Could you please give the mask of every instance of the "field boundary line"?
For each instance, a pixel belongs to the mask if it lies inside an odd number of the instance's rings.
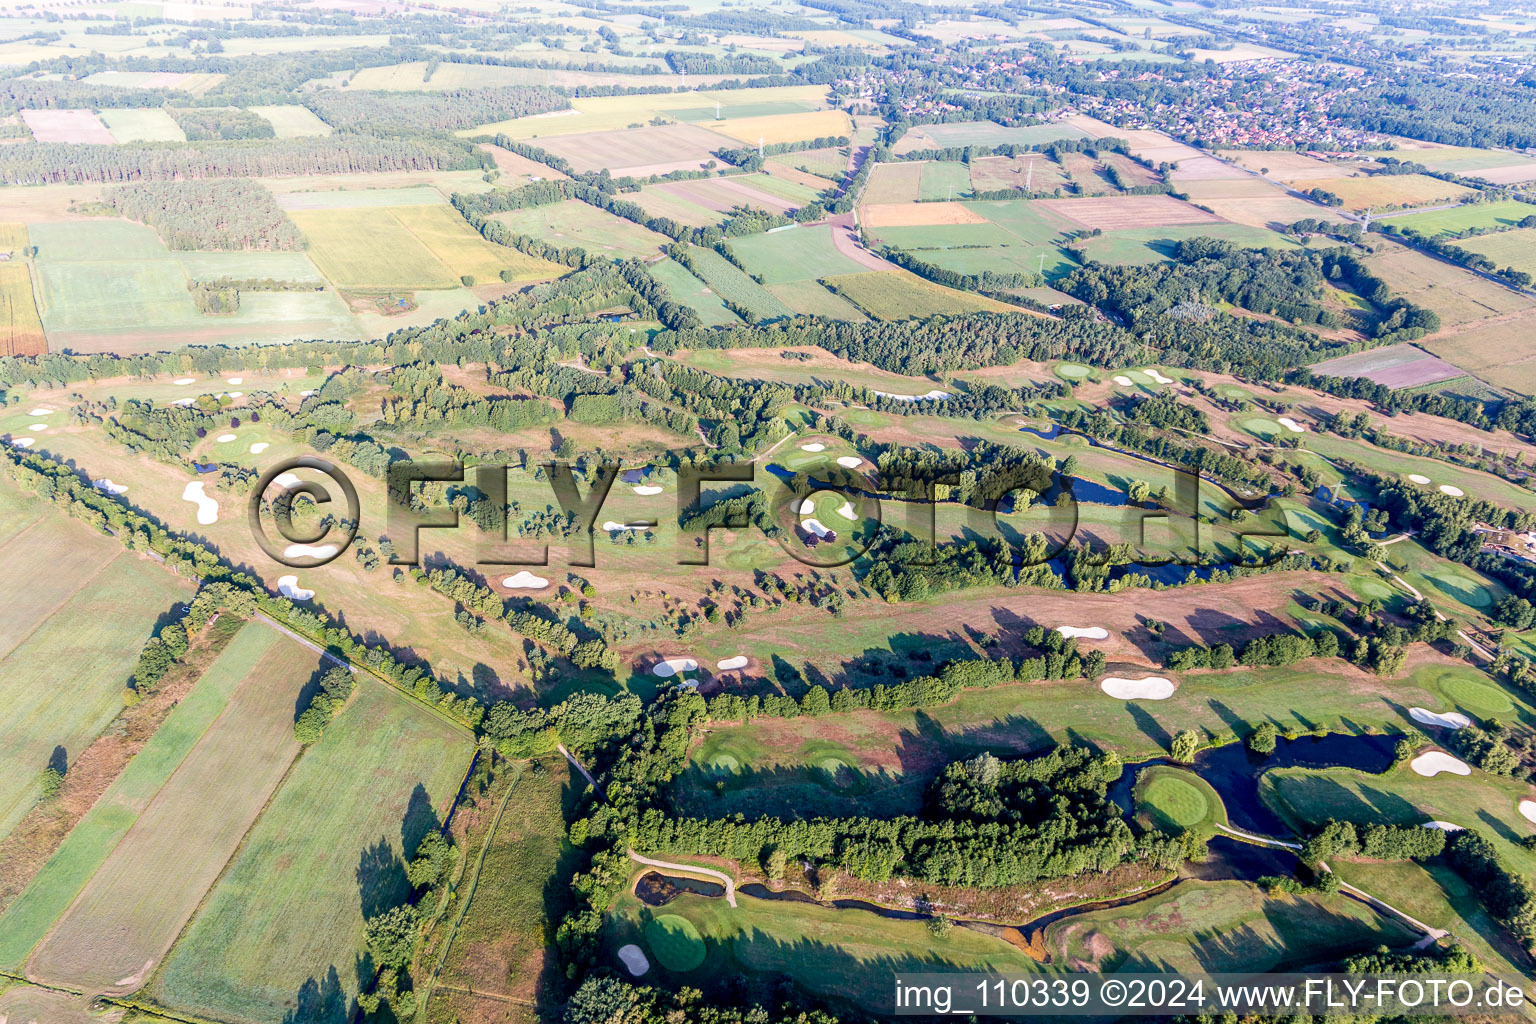
[[[248,676],[230,692],[230,698],[188,748],[184,756],[167,775],[129,825],[112,845],[96,868],[75,893],[62,912],[57,915],[43,934],[29,951],[27,958],[28,962],[49,940],[79,902],[80,898],[100,871],[120,847],[139,826],[144,816],[157,803],[164,792],[184,770],[187,762],[206,739],[208,734],[230,713],[230,707],[236,692],[251,680]],[[262,656],[252,665],[252,669],[264,659],[268,651],[264,651]],[[177,931],[178,938],[185,926],[185,922]],[[42,981],[34,981],[40,984],[50,984]],[[203,680],[200,674],[198,681]]]
[[[458,913],[446,938],[440,955],[431,975],[423,987],[423,994],[417,1004],[417,1020],[424,1020],[431,996],[463,921],[467,915],[476,891],[484,861],[500,827],[505,810],[521,780],[522,765],[513,761],[513,767],[516,774],[498,806],[490,828],[477,856],[473,872],[467,883],[467,888],[460,901]]]
[[[205,908],[212,893],[217,890],[242,852],[257,824],[264,818],[277,794],[283,789],[295,768],[310,748],[305,745],[292,759],[263,804],[248,825],[239,842],[204,893],[160,961],[136,992],[143,992],[163,969],[174,959],[187,932]],[[199,1018],[180,1018],[167,1013],[160,1013],[170,1019],[186,1019],[196,1023]],[[124,1005],[136,1005],[125,1001]]]

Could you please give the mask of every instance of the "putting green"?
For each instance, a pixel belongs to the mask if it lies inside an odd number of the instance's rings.
[[[1223,385],[1216,389],[1218,394],[1228,399],[1240,399],[1251,400],[1253,397],[1252,393],[1242,388],[1230,385]]]
[[[1513,710],[1514,704],[1502,691],[1491,685],[1460,677],[1453,676],[1439,680],[1440,689],[1453,703],[1483,714],[1505,713]]]
[[[1157,772],[1137,788],[1137,798],[1160,824],[1169,824],[1186,830],[1206,819],[1211,811],[1210,803],[1203,791],[1174,770]]]
[[[1421,574],[1443,594],[1468,606],[1481,609],[1491,607],[1494,602],[1493,594],[1480,582],[1460,574],[1436,567]]]
[[[1092,371],[1089,367],[1075,363],[1065,362],[1057,365],[1056,372],[1060,375],[1068,378],[1077,379],[1085,378],[1091,375]]]
[[[1242,421],[1241,426],[1248,432],[1264,439],[1271,439],[1281,432],[1281,427],[1276,421],[1262,417],[1250,417]]]
[[[1397,596],[1399,592],[1383,581],[1368,577],[1356,577],[1350,582],[1359,596],[1363,599],[1389,600]]]
[[[704,767],[710,773],[720,775],[736,773],[740,768],[740,762],[735,756],[727,753],[719,753],[706,762]]]
[[[685,918],[674,914],[666,914],[656,917],[645,925],[644,932],[645,938],[656,960],[665,968],[676,973],[686,973],[699,967],[705,959],[706,949],[704,942],[694,925]]]

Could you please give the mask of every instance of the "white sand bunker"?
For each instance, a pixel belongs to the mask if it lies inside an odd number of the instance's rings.
[[[687,672],[696,671],[699,667],[698,662],[691,658],[681,657],[660,660],[651,669],[652,674],[658,677],[665,678]]]
[[[1536,800],[1527,798],[1520,801],[1518,807],[1520,814],[1529,821],[1536,823]]]
[[[52,414],[54,410],[46,407],[38,407],[29,411],[28,415],[36,417],[37,416],[44,416]]]
[[[932,389],[921,395],[917,395],[897,393],[889,393],[872,389],[874,394],[900,401],[937,400],[947,399],[951,397],[950,393],[940,389]]]
[[[717,662],[717,669],[723,671],[730,671],[746,667],[749,662],[749,658],[744,655],[740,655],[724,659]]]
[[[845,519],[852,520],[856,519],[856,515],[850,501],[844,501],[837,511],[837,514]]]
[[[1471,775],[1471,767],[1464,762],[1443,751],[1430,751],[1415,757],[1410,763],[1411,770],[1422,776],[1432,777],[1442,773],[1448,773],[1464,776]]]
[[[1109,635],[1108,631],[1103,627],[1084,627],[1062,626],[1057,628],[1057,632],[1064,637],[1099,640],[1107,639]]]
[[[174,385],[179,386],[185,386],[190,385],[196,382],[196,378],[179,378],[173,381]]]
[[[125,493],[129,488],[125,485],[121,485],[117,484],[109,478],[103,478],[92,481],[92,486],[107,493],[116,494],[120,494]]]
[[[301,397],[308,397],[313,396],[316,392],[312,390],[304,390],[300,392]]]
[[[277,476],[272,482],[276,486],[286,489],[290,489],[303,482],[295,473],[285,471]]]
[[[242,377],[231,377],[226,379],[228,384],[235,385],[240,385],[244,382]]]
[[[1453,823],[1441,820],[1433,820],[1422,824],[1422,827],[1436,829],[1447,832],[1454,832],[1463,831],[1464,827]]]
[[[195,403],[195,399],[191,398],[177,399],[172,404],[176,406],[189,407]]]
[[[1419,485],[1428,485],[1431,481],[1430,477],[1419,474],[1409,474],[1408,479],[1413,483]]]
[[[820,538],[825,538],[830,535],[831,531],[822,524],[816,518],[809,518],[802,521],[802,528]]]
[[[255,442],[250,447],[250,452],[254,454],[258,454],[266,450],[271,444],[267,442]]]
[[[526,570],[523,570],[502,580],[502,585],[509,589],[541,589],[549,586],[549,581]]]
[[[198,509],[197,514],[197,522],[202,525],[210,525],[218,521],[218,502],[204,493],[204,484],[199,481],[191,481],[185,487],[182,496],[183,500],[197,504]]]
[[[1145,368],[1144,372],[1156,382],[1160,384],[1170,384],[1175,382],[1173,378],[1168,377],[1162,374],[1159,370],[1152,368]]]
[[[231,391],[224,394],[228,396],[226,397],[235,398],[242,397],[244,393],[241,391]]]
[[[215,439],[217,443],[227,443],[235,441],[237,439],[237,435],[230,433],[225,433],[220,435]]]
[[[312,545],[308,544],[296,543],[286,546],[283,553],[285,558],[312,557],[322,559],[332,557],[339,552],[338,546],[333,544]]]
[[[635,977],[641,976],[647,972],[649,968],[648,960],[642,950],[636,944],[627,944],[618,950],[617,955],[631,975]]]
[[[843,456],[836,460],[839,466],[851,469],[860,467],[863,462],[862,458],[855,456]]]
[[[1444,494],[1457,497],[1464,496],[1465,492],[1461,489],[1452,485],[1440,485],[1438,489]]]
[[[621,523],[614,521],[605,521],[602,525],[602,529],[606,531],[613,532],[650,528],[652,524],[648,521],[632,523]]]
[[[1305,432],[1306,428],[1291,417],[1278,417],[1278,422],[1289,431],[1295,433],[1300,433]]]
[[[1109,696],[1123,700],[1163,700],[1171,696],[1175,691],[1175,685],[1169,679],[1162,677],[1149,677],[1135,680],[1119,677],[1107,677],[1100,684],[1102,690]]]
[[[1128,387],[1133,385],[1132,379],[1124,375],[1115,375],[1113,379],[1115,384],[1124,387]]]
[[[28,448],[35,444],[35,439],[31,437],[19,437],[11,439],[10,443],[15,447]]]
[[[283,596],[295,601],[307,601],[313,598],[314,594],[313,590],[301,588],[297,584],[297,575],[284,575],[278,579],[278,589]]]
[[[663,493],[663,488],[655,485],[640,485],[633,488],[634,493],[645,496]]]
[[[803,515],[812,513],[815,509],[814,503],[810,498],[806,498],[802,502],[798,509],[798,513]]]
[[[44,423],[34,423],[29,425],[28,429],[32,431],[39,432],[48,429],[48,424]]]
[[[1465,715],[1458,712],[1436,713],[1420,707],[1410,707],[1409,714],[1414,720],[1422,724],[1451,729],[1458,729],[1465,728],[1471,725],[1471,720]]]
[[[819,452],[824,451],[826,447],[824,444],[817,442],[800,445],[801,449],[810,452]]]

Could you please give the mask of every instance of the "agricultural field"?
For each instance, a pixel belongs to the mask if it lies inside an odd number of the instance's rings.
[[[865,322],[868,318],[854,305],[815,281],[794,281],[768,286],[768,291],[796,314],[819,316],[828,319],[850,322]]]
[[[321,662],[315,651],[254,622],[227,648],[200,683],[226,694],[224,710],[208,727],[103,862],[29,959],[29,972],[52,983],[95,990],[124,985],[124,977],[144,980],[148,968],[161,960],[302,748],[293,736],[293,708]]]
[[[1443,327],[1454,328],[1485,318],[1520,312],[1532,308],[1533,300],[1501,284],[1487,280],[1465,269],[1398,244],[1386,241],[1377,243],[1378,251],[1367,258],[1367,265],[1399,294],[1434,311],[1440,316]]]
[[[157,619],[190,594],[187,585],[151,562],[123,549],[118,541],[58,515],[47,503],[21,492],[7,480],[0,480],[0,504],[5,520],[0,551],[9,565],[0,592],[9,611],[0,630],[0,671],[8,682],[9,697],[0,713],[0,725],[8,739],[0,755],[0,838],[9,833],[38,799],[40,773],[51,764],[64,766],[116,716],[141,646],[152,635]],[[62,421],[62,413],[55,412],[37,419]]]
[[[0,355],[35,355],[48,351],[42,323],[37,311],[30,271],[27,265],[12,263],[0,266],[0,300],[3,304],[3,315],[0,319]]]
[[[308,108],[297,104],[287,105],[259,105],[246,108],[252,113],[261,117],[271,124],[278,138],[296,138],[325,136],[331,134],[331,128]]]
[[[502,271],[509,271],[513,282],[548,280],[567,272],[568,268],[529,256],[517,250],[492,243],[483,238],[451,207],[444,205],[420,205],[387,209],[387,213],[398,221],[455,275],[472,277],[481,282],[499,280]]]
[[[641,126],[658,117],[681,122],[716,125],[716,103],[725,121],[824,110],[826,90],[815,85],[729,90],[574,98],[571,112],[532,116],[468,129],[459,134],[469,137],[502,133],[517,139],[539,139],[542,147],[550,137],[580,133],[603,132]],[[809,137],[830,133],[814,132]]]
[[[1350,377],[1362,377],[1392,389],[1409,388],[1451,380],[1464,375],[1464,369],[1436,357],[1413,345],[1399,344],[1326,361],[1316,365],[1316,372],[1327,375]]]
[[[1015,308],[990,298],[941,286],[904,271],[884,271],[847,274],[823,279],[827,286],[873,319],[894,320],[971,312],[1007,312]]]
[[[649,273],[661,284],[666,287],[673,300],[688,305],[696,311],[706,327],[740,324],[741,320],[725,306],[719,295],[679,264],[667,257],[648,266]]]
[[[1077,226],[1107,232],[1195,224],[1220,223],[1219,218],[1170,196],[1153,195],[1072,199],[1050,199],[1036,201],[1036,206]]]
[[[1288,194],[1282,187],[1254,178],[1245,176],[1237,179],[1223,178],[1199,179],[1180,183],[1180,191],[1188,195],[1192,203],[1208,208],[1216,215],[1228,221],[1253,227],[1279,230],[1302,219],[1342,220],[1341,216],[1329,209]]]
[[[1536,275],[1536,228],[1522,228],[1517,230],[1503,231],[1482,236],[1457,240],[1455,244],[1457,248],[1485,256],[1502,268],[1509,267]]]
[[[794,152],[771,157],[766,162],[769,169],[776,168],[803,169],[811,174],[830,179],[847,170],[848,157],[842,150],[834,148],[826,148]]]
[[[754,146],[760,142],[767,145],[798,142],[827,137],[848,136],[852,130],[852,125],[846,113],[840,110],[817,110],[788,113],[779,113],[736,117],[726,120],[706,122],[706,127],[743,145]]]
[[[665,248],[670,239],[578,200],[567,200],[557,204],[498,213],[493,216],[516,232],[564,247],[577,247],[592,252],[608,253],[615,258],[634,257],[649,258]]]
[[[185,141],[185,135],[182,129],[163,109],[103,109],[100,116],[117,143],[140,142],[170,142]]]
[[[491,279],[504,267],[528,278],[555,276],[541,262],[487,243],[446,206],[422,206],[294,211],[290,214],[304,233],[316,265],[338,288],[372,290],[410,290],[454,287],[464,273]],[[514,259],[502,258],[503,251]]]
[[[733,238],[726,242],[731,251],[748,271],[769,285],[859,273],[866,268],[841,252],[833,242],[832,228],[825,226],[787,228],[756,235]]]
[[[536,144],[542,149],[569,162],[578,171],[609,169],[616,176],[629,175],[639,177],[679,170],[697,170],[717,161],[714,151],[736,145],[732,139],[707,128],[692,124],[671,124],[568,134],[540,139]]]
[[[1344,209],[1354,212],[1369,210],[1396,209],[1460,201],[1476,193],[1472,189],[1425,175],[1408,174],[1404,175],[1376,175],[1343,177],[1320,182],[1321,187],[1340,198]]]
[[[689,249],[696,272],[720,300],[730,302],[745,309],[758,320],[767,320],[790,315],[791,309],[732,263],[713,250],[694,246]]]
[[[91,110],[22,110],[20,115],[36,142],[45,142],[109,145],[115,141],[110,131]]]
[[[973,159],[969,164],[971,189],[975,192],[1028,188],[1031,192],[1051,192],[1067,186],[1068,180],[1061,165],[1042,154],[1008,157],[994,156]]]
[[[241,308],[232,315],[212,316],[199,312],[188,290],[188,281],[219,277],[275,277],[298,280],[319,280],[314,265],[304,253],[257,253],[169,252],[151,227],[121,220],[91,220],[31,224],[29,236],[39,251],[35,261],[37,310],[52,347],[88,351],[135,351],[176,338],[242,344],[307,337],[356,338],[359,330],[334,292],[242,292]]]
[[[1088,136],[1080,129],[1064,124],[1046,124],[1022,127],[1007,127],[988,121],[924,125],[913,127],[899,141],[893,151],[898,156],[914,151],[975,146],[1017,145],[1022,146],[1046,145],[1052,142],[1081,139]]]
[[[1489,317],[1484,322],[1473,322],[1424,340],[1422,346],[1442,359],[1497,386],[1510,388],[1523,394],[1536,390],[1536,348],[1531,345],[1530,319]]]
[[[1142,264],[1170,258],[1177,241],[1191,238],[1206,237],[1227,240],[1248,248],[1293,248],[1298,245],[1293,239],[1266,229],[1220,222],[1153,228],[1135,228],[1107,231],[1103,237],[1088,239],[1083,249],[1090,259],[1108,263],[1129,264]]]
[[[1536,205],[1510,200],[1467,204],[1446,209],[1381,218],[1380,222],[1402,230],[1413,230],[1426,237],[1436,237],[1461,234],[1472,229],[1497,230],[1515,227],[1527,218],[1536,216]]]
[[[862,198],[868,204],[914,203],[920,198],[920,183],[923,164],[914,160],[895,163],[878,163],[871,173]]]
[[[297,1000],[313,999],[315,990],[339,989],[349,999],[359,990],[354,957],[362,955],[364,918],[402,899],[402,858],[411,857],[424,834],[441,821],[469,764],[473,745],[467,733],[370,678],[361,678],[349,703],[287,775],[148,987],[148,994],[163,1004],[229,1020],[265,1024],[280,1023]],[[307,865],[302,874],[288,869],[291,864]]]

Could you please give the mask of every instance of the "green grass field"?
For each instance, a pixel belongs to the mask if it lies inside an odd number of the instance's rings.
[[[1169,766],[1158,765],[1145,769],[1138,775],[1134,793],[1136,807],[1155,827],[1174,832],[1193,830],[1206,834],[1214,832],[1213,825],[1227,821],[1224,805],[1219,795],[1212,786],[1193,772]]]
[[[0,836],[8,834],[37,801],[39,775],[60,749],[69,763],[119,713],[123,690],[157,618],[190,593],[185,583],[155,564],[123,550],[117,540],[92,531],[5,482],[0,482],[0,506],[16,529],[0,550],[8,562],[0,593],[7,611],[0,634],[0,678],[7,680],[7,698],[0,710],[0,733],[8,738],[0,750]]]
[[[259,105],[246,108],[272,125],[277,138],[289,138],[323,136],[331,134],[331,128],[308,108],[297,104],[285,105]]]
[[[697,271],[716,296],[736,304],[747,310],[759,320],[773,319],[791,315],[791,309],[741,270],[714,250],[694,246],[689,249]]]
[[[1524,228],[1459,240],[1453,244],[1458,248],[1485,256],[1495,262],[1499,268],[1511,267],[1530,273],[1536,273],[1536,228]]]
[[[510,269],[513,281],[519,282],[552,279],[570,271],[568,267],[532,257],[512,248],[491,243],[481,236],[451,206],[440,205],[420,205],[391,208],[387,211],[456,276],[470,275],[480,283],[492,283],[500,280],[501,271]]]
[[[188,920],[301,749],[293,734],[294,708],[321,661],[315,652],[264,625],[250,624],[209,668],[210,688],[229,695],[223,711],[193,747],[30,958],[29,972],[52,983],[89,989],[107,988],[141,972],[147,962],[160,960]],[[231,692],[227,678],[239,680]]]
[[[616,964],[615,950],[631,942],[640,946],[652,964],[649,974],[672,982],[709,987],[738,974],[770,985],[775,976],[787,975],[815,996],[862,1005],[866,1013],[880,1010],[894,971],[962,969],[982,972],[990,968],[1032,974],[1041,968],[1023,952],[997,938],[957,926],[943,940],[934,936],[923,922],[885,919],[871,913],[799,903],[763,901],[741,896],[735,909],[723,901],[684,893],[661,908],[648,908],[628,892],[620,898],[606,921],[604,940],[608,960]],[[670,958],[687,952],[688,957],[673,962],[686,967],[702,952],[703,957],[693,969],[673,972],[666,967]]]
[[[118,143],[141,142],[185,142],[185,134],[179,125],[162,109],[123,109],[103,109],[99,116],[107,126]]]
[[[1049,280],[1064,276],[1078,266],[1068,251],[1053,245],[1027,246],[1010,243],[1006,245],[974,248],[926,249],[913,253],[924,261],[948,270],[967,275],[978,275],[984,272],[1003,273],[1042,273]],[[896,229],[901,230],[924,230],[920,229]]]
[[[469,761],[472,744],[468,734],[374,680],[360,679],[356,694],[318,742],[305,752],[270,802],[152,982],[149,993],[163,1004],[225,1019],[275,1024],[318,992],[341,990],[349,997],[358,991],[357,959],[363,952],[364,909],[377,913],[403,896],[402,850],[413,845],[451,801]]]
[[[648,265],[647,269],[656,280],[667,288],[673,300],[693,308],[697,312],[705,326],[713,327],[739,324],[741,320],[725,306],[719,295],[679,264],[669,258]]]
[[[1018,239],[995,223],[963,223],[962,224],[879,227],[868,228],[869,233],[874,240],[900,249],[925,250],[922,258],[927,259],[926,250],[941,250],[964,247],[1004,247],[1018,244]]]
[[[1525,876],[1536,870],[1536,853],[1522,847],[1519,841],[1536,830],[1518,811],[1519,800],[1536,797],[1536,792],[1529,784],[1475,770],[1468,777],[1445,773],[1429,777],[1417,775],[1406,762],[1380,777],[1342,768],[1320,770],[1291,768],[1270,771],[1261,782],[1261,795],[1265,801],[1296,828],[1315,827],[1330,818],[1360,822],[1416,824],[1431,820],[1445,821],[1478,831],[1494,845],[1505,862]]]
[[[467,863],[465,879],[475,878],[473,894],[456,928],[454,918],[461,908],[457,902],[434,937],[434,948],[452,932],[452,939],[427,1008],[427,1021],[436,1024],[472,1019],[474,1004],[510,1013],[517,1024],[539,1020],[535,1007],[503,1002],[507,999],[528,1000],[547,1007],[558,1005],[558,982],[551,992],[553,955],[546,936],[546,922],[556,919],[568,908],[569,892],[559,881],[574,851],[563,839],[562,801],[570,795],[570,774],[565,760],[555,755],[515,767],[502,763],[495,784],[468,809],[462,805],[456,814],[468,813],[479,826],[469,828],[460,856],[477,859],[484,848],[484,858],[475,877],[475,860]],[[506,807],[488,846],[484,841],[503,798]]]
[[[814,281],[785,282],[770,286],[768,290],[794,312],[800,314],[820,316],[829,319],[853,322],[864,322],[868,318],[854,306],[838,295]]]
[[[990,298],[937,285],[905,271],[866,272],[826,278],[827,285],[871,317],[888,320],[926,317],[939,314],[985,311],[1008,311],[1014,308]]]
[[[248,662],[243,652],[214,662],[75,827],[23,893],[0,916],[0,969],[19,970],[31,949],[66,909],[224,709],[226,703],[246,674]],[[236,648],[248,654],[268,643],[269,631],[252,629],[231,643],[225,654]]]
[[[1447,234],[1457,234],[1473,228],[1507,228],[1515,226],[1525,218],[1536,214],[1536,205],[1512,200],[1467,204],[1446,209],[1382,218],[1380,222],[1401,229],[1413,229],[1425,236],[1436,237]]]
[[[937,200],[959,199],[969,193],[971,186],[969,165],[955,161],[930,161],[923,163],[919,181],[919,198]]]
[[[579,247],[589,252],[606,253],[616,258],[653,256],[670,242],[666,237],[578,200],[568,200],[557,204],[498,213],[493,216],[516,232],[564,247]]]
[[[798,227],[730,239],[727,243],[730,249],[751,273],[762,278],[764,284],[776,284],[858,273],[866,269],[835,249],[829,226]]]
[[[1346,955],[1411,941],[1418,934],[1358,902],[1341,895],[1268,898],[1256,886],[1236,881],[1184,881],[1164,893],[1122,907],[1075,915],[1048,928],[1044,946],[1054,957],[1069,958],[1105,971],[1260,972],[1331,960]]]

